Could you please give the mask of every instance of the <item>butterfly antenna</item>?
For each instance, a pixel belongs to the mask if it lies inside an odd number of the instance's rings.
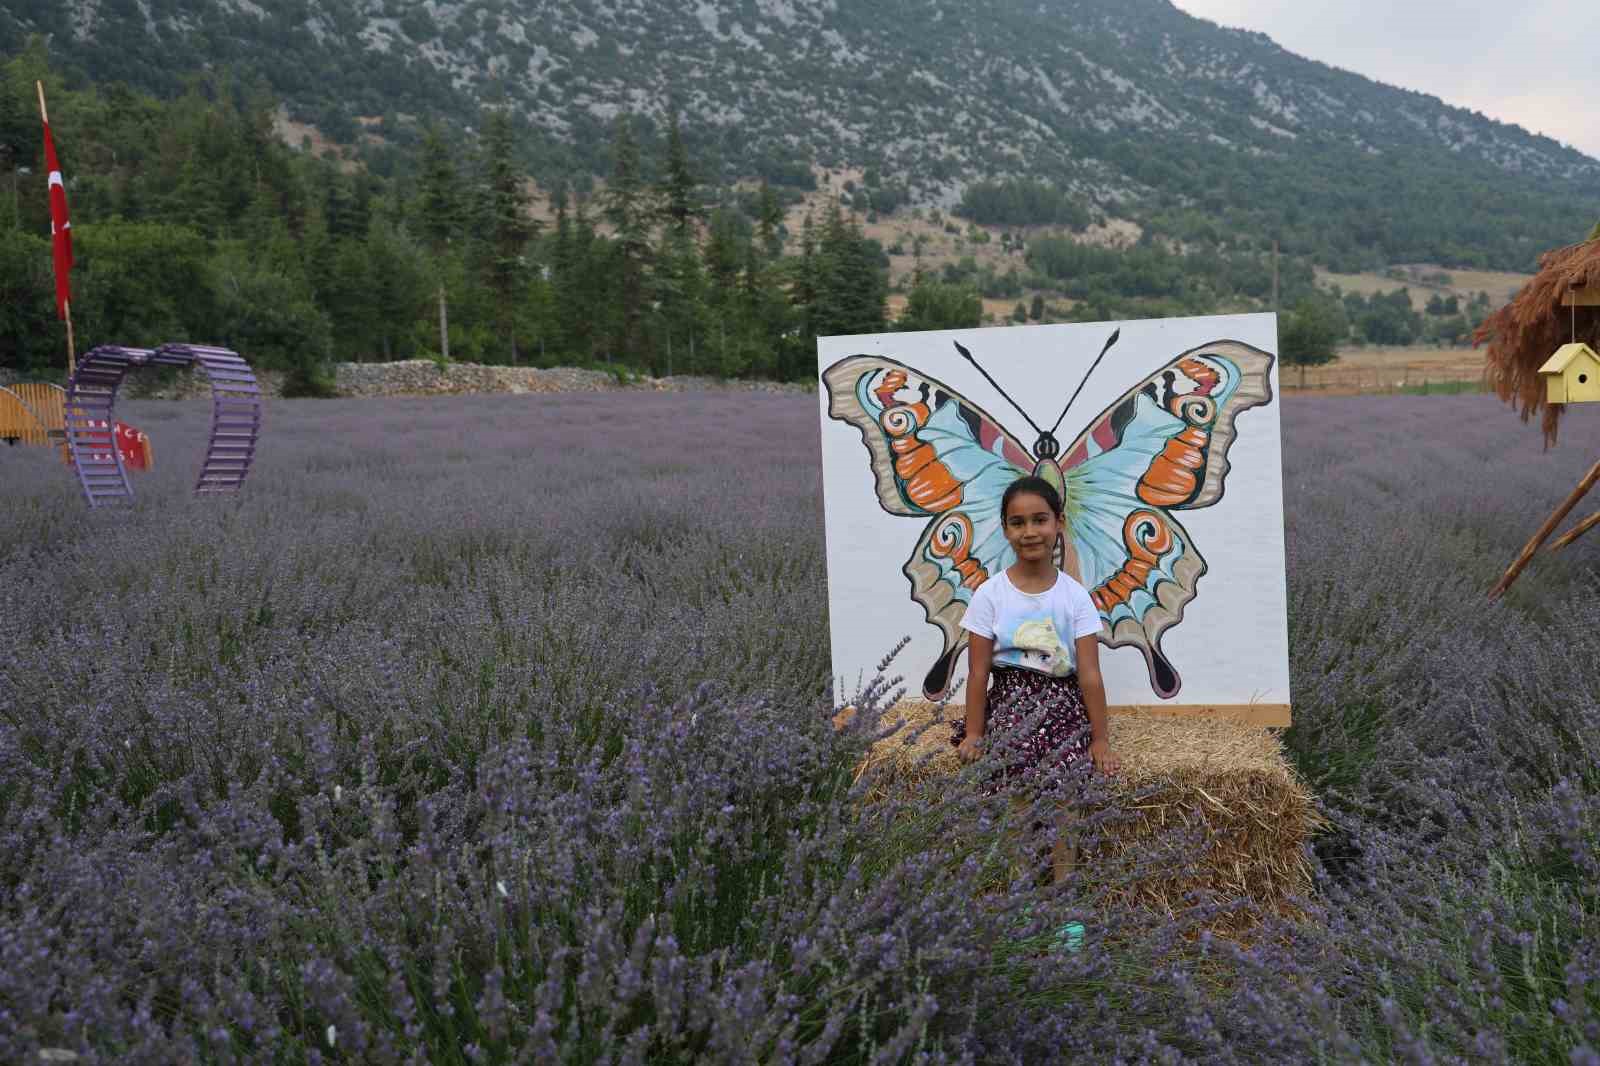
[[[1104,356],[1118,340],[1120,336],[1120,328],[1113,332],[1072,395],[1058,420],[1052,428],[1051,433],[1058,429],[1071,406]]]
[[[970,351],[958,342],[954,342],[956,348],[961,355],[974,366],[1007,402],[1011,404],[1034,431],[1036,435],[1042,435],[1042,432],[1026,413],[994,380],[978,363]]]

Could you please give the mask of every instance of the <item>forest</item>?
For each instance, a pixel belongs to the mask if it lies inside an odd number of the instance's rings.
[[[530,211],[532,193],[512,122],[503,111],[488,111],[476,140],[428,126],[404,175],[389,178],[284,144],[272,129],[277,103],[263,87],[198,76],[179,98],[166,103],[119,85],[67,89],[35,46],[0,66],[0,141],[11,209],[0,213],[0,367],[43,372],[63,362],[50,273],[49,220],[33,82],[44,80],[69,195],[74,237],[73,315],[80,346],[202,338],[247,352],[259,366],[289,371],[294,392],[325,391],[329,362],[427,357],[493,363],[600,365],[650,372],[790,378],[810,373],[815,335],[885,329],[886,258],[843,208],[834,208],[790,235],[770,184],[742,197],[700,185],[679,136],[672,135],[660,159],[645,159],[626,115],[612,129],[610,170],[601,193],[556,186],[547,223]]]
[[[69,195],[76,254],[72,309],[80,350],[98,343],[148,345],[176,339],[206,340],[246,352],[257,366],[286,371],[294,394],[328,392],[333,362],[425,358],[488,363],[606,367],[614,372],[796,380],[811,377],[816,335],[978,326],[986,321],[980,297],[1017,299],[1012,321],[1080,321],[1270,309],[1271,263],[1261,244],[1196,235],[1182,246],[1148,233],[1132,248],[1108,250],[1069,237],[1088,217],[1082,204],[1045,182],[974,182],[957,212],[976,222],[1015,227],[1040,218],[1057,224],[1001,233],[1022,264],[1001,274],[968,258],[898,280],[902,312],[890,319],[889,250],[863,234],[862,220],[922,211],[874,173],[792,227],[784,209],[816,185],[809,159],[772,160],[756,178],[733,185],[712,185],[675,122],[657,139],[624,113],[609,128],[605,173],[536,187],[530,146],[506,108],[487,108],[471,133],[432,122],[390,147],[389,166],[377,170],[339,152],[286,143],[274,124],[281,103],[267,86],[210,74],[192,76],[180,96],[164,101],[119,83],[70,85],[36,39],[0,64],[0,198],[0,295],[0,369],[56,377],[64,370],[63,333],[54,308],[35,80],[45,83]],[[1402,293],[1365,298],[1319,290],[1308,257],[1288,255],[1280,263],[1281,307],[1287,310],[1285,358],[1321,361],[1342,341],[1453,341],[1475,323],[1469,309],[1417,316]]]

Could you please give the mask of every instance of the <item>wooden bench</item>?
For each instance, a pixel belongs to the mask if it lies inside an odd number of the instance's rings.
[[[65,391],[60,387],[49,383],[29,382],[0,387],[0,439],[12,444],[19,442],[40,447],[64,442],[64,409]]]

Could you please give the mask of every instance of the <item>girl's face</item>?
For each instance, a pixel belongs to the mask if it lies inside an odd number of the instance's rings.
[[[1038,493],[1018,492],[1012,498],[1004,514],[1003,528],[1007,539],[1019,560],[1026,561],[1048,560],[1052,558],[1055,545],[1061,529],[1061,519]]]

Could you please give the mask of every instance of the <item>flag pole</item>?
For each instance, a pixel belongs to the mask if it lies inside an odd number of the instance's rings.
[[[75,375],[75,345],[73,325],[71,315],[70,299],[63,301],[62,309],[66,324],[68,367],[68,381]],[[48,119],[44,89],[41,80],[36,80],[36,86],[42,122],[48,127]]]
[[[63,302],[66,327],[66,332],[68,355],[68,381],[75,375],[75,354],[74,333],[71,312],[70,299]]]

